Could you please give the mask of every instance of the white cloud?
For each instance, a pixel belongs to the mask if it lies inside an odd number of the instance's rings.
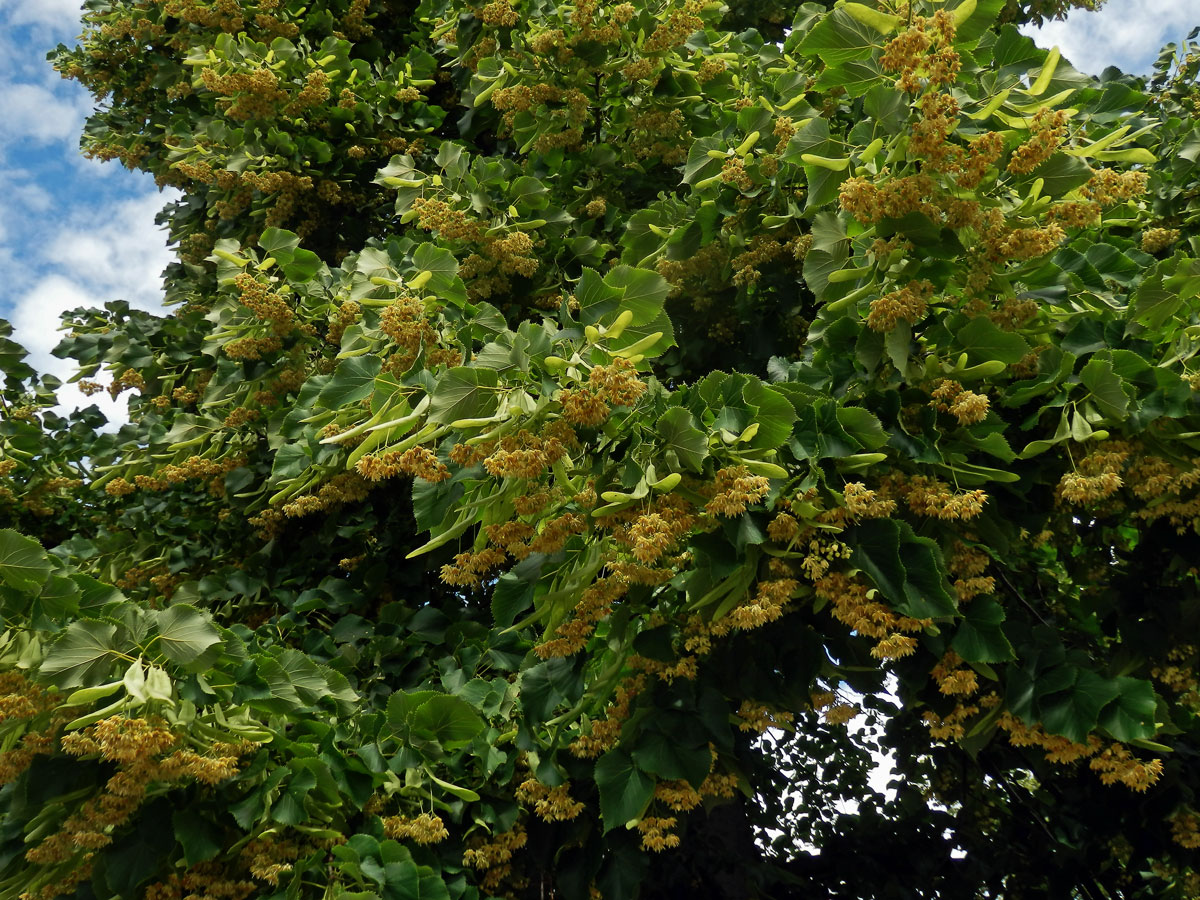
[[[126,300],[134,307],[157,313],[162,311],[161,272],[171,259],[164,231],[153,222],[156,214],[168,198],[156,192],[131,198],[107,208],[73,209],[74,219],[49,232],[32,253],[27,245],[14,248],[21,253],[23,266],[33,274],[28,288],[18,296],[8,316],[14,327],[13,339],[29,350],[28,363],[38,370],[66,380],[75,374],[75,362],[56,358],[50,352],[61,341],[60,320],[63,312],[81,307],[95,308],[110,300]],[[65,385],[59,392],[59,413],[96,403],[115,425],[126,420],[124,398],[113,403],[105,393],[86,398],[74,385]],[[10,248],[14,239],[24,244],[18,223],[0,221],[8,230]],[[13,256],[0,231],[0,259]]]
[[[74,139],[82,130],[88,107],[77,98],[53,91],[40,84],[18,83],[8,85],[0,95],[0,118],[5,122],[3,144],[10,144],[23,139],[44,143],[59,140]]]
[[[8,11],[9,22],[13,25],[35,25],[52,31],[63,37],[74,37],[80,30],[80,21],[82,4],[77,0],[5,0],[5,5],[10,7]]]
[[[29,352],[28,363],[38,370],[65,378],[73,374],[73,362],[54,358],[50,352],[60,339],[59,330],[61,313],[82,306],[98,306],[102,300],[87,289],[84,285],[58,274],[51,274],[40,281],[30,290],[18,299],[10,316],[14,329],[13,338]]]
[[[1025,30],[1042,47],[1059,46],[1063,55],[1076,69],[1091,74],[1098,74],[1111,64],[1135,74],[1146,74],[1159,49],[1169,41],[1180,42],[1191,28],[1200,24],[1200,0],[1110,0],[1097,12],[1073,10],[1065,21],[1048,22],[1039,28],[1030,28]]]
[[[150,193],[123,201],[112,208],[87,210],[53,234],[39,252],[45,268],[79,280],[105,299],[125,299],[138,308],[154,311],[161,305],[161,272],[173,257],[166,247],[166,232],[154,223],[155,216],[169,198],[162,194]]]
[[[104,298],[93,293],[77,282],[57,274],[47,276],[17,301],[11,316],[13,339],[28,351],[27,363],[42,374],[52,374],[65,381],[76,373],[74,361],[56,358],[50,353],[62,338],[60,317],[63,312],[81,307],[98,307]],[[114,400],[105,392],[86,397],[75,384],[65,384],[58,391],[59,402],[54,411],[60,415],[67,415],[70,411],[96,405],[110,422],[104,430],[114,429],[128,421],[127,397]]]

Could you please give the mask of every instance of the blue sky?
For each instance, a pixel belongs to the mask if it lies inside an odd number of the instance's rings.
[[[159,274],[169,258],[163,233],[153,219],[166,200],[148,176],[126,172],[117,164],[86,160],[78,154],[78,140],[91,98],[77,84],[62,80],[46,63],[45,54],[60,42],[71,44],[79,31],[79,0],[0,0],[0,199],[0,314],[14,323],[17,338],[30,350],[33,365],[66,377],[70,366],[48,354],[57,341],[58,314],[67,309],[121,298],[145,309],[157,309],[161,296]],[[1031,33],[1042,46],[1060,45],[1063,55],[1083,71],[1097,73],[1110,64],[1135,72],[1146,72],[1163,42],[1180,41],[1193,24],[1200,24],[1200,0],[1110,0],[1101,13],[1074,12],[1065,23],[1051,23]],[[70,387],[61,393],[64,404],[74,406],[86,401]]]

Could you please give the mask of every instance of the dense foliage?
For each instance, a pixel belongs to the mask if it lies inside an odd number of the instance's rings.
[[[128,397],[129,421],[107,430],[97,411],[54,413],[56,381],[36,375],[1,335],[0,583],[0,898],[107,900],[562,897],[1200,897],[1197,523],[1200,519],[1200,142],[1194,85],[1200,47],[1166,50],[1151,84],[1112,70],[1092,79],[1023,37],[1012,23],[1060,13],[1066,4],[967,0],[859,3],[543,0],[88,0],[81,46],[56,52],[55,65],[102,100],[84,134],[85,153],[147,171],[182,193],[162,214],[179,259],[166,273],[168,312],[153,316],[120,303],[69,313],[59,355],[79,363],[78,387]],[[887,795],[867,783],[878,753],[893,754],[896,777]]]

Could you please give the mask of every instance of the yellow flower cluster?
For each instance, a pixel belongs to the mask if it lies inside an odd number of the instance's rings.
[[[1194,668],[1189,662],[1194,661],[1196,654],[1196,647],[1191,645],[1183,645],[1169,650],[1166,664],[1155,666],[1151,671],[1152,676],[1173,691],[1180,695],[1179,700],[1181,704],[1194,712],[1200,712],[1200,681]]]
[[[569,821],[577,817],[584,810],[584,804],[573,799],[570,794],[570,783],[566,782],[552,788],[543,784],[535,778],[529,778],[519,785],[515,793],[516,800],[527,806],[532,805],[537,816],[547,822]]]
[[[1017,174],[1028,174],[1048,159],[1057,149],[1066,133],[1067,119],[1066,111],[1061,110],[1038,109],[1030,128],[1030,137],[1013,152],[1007,167],[1008,171]]]
[[[912,212],[919,212],[937,222],[943,218],[942,210],[932,201],[938,196],[936,182],[928,175],[918,174],[889,180],[881,184],[858,176],[849,179],[843,183],[839,195],[839,204],[856,219],[865,224],[874,224],[883,218],[900,218]]]
[[[1146,521],[1166,520],[1181,534],[1187,533],[1200,517],[1200,463],[1200,457],[1192,457],[1185,463],[1176,463],[1153,454],[1143,454],[1130,465],[1127,472],[1127,479],[1131,492],[1146,504],[1133,512],[1137,517]]]
[[[1145,171],[1131,171],[1119,172],[1113,169],[1096,169],[1088,182],[1079,189],[1080,194],[1085,198],[1103,206],[1108,206],[1143,195],[1146,191],[1149,177]]]
[[[134,369],[127,368],[115,378],[108,389],[110,394],[114,399],[125,390],[134,389],[145,392],[146,388],[146,383],[143,376]]]
[[[656,784],[654,794],[654,801],[662,804],[668,808],[678,812],[685,812],[695,808],[702,802],[703,796],[702,792],[692,787],[687,781],[680,780],[661,781]]]
[[[678,847],[680,843],[679,835],[671,831],[677,824],[677,817],[663,817],[645,816],[637,822],[637,828],[641,835],[643,849],[657,852]]]
[[[248,272],[241,272],[235,279],[235,285],[239,292],[241,303],[249,309],[259,318],[271,324],[273,331],[280,336],[290,333],[295,327],[293,310],[278,292],[272,291],[268,285],[261,282]]]
[[[987,499],[987,494],[982,490],[956,492],[940,480],[924,476],[908,477],[894,474],[885,479],[889,488],[901,496],[914,513],[946,520],[966,520],[979,515]]]
[[[1066,238],[1066,233],[1060,224],[1052,223],[1042,226],[1006,229],[997,234],[989,235],[989,239],[985,242],[994,260],[998,261],[1007,259],[1018,261],[1032,259],[1048,254],[1058,248]]]
[[[657,497],[644,511],[629,510],[627,516],[618,515],[606,517],[605,527],[612,527],[614,539],[619,544],[630,549],[632,556],[640,563],[647,565],[655,564],[667,553],[677,548],[679,541],[696,529],[697,519],[693,505],[679,494],[671,493]],[[629,519],[628,525],[622,519]]]
[[[144,900],[227,900],[245,900],[258,890],[260,886],[251,881],[237,878],[216,863],[203,863],[192,867],[180,874],[172,874],[164,881],[151,884],[144,888]]]
[[[82,730],[63,735],[60,740],[63,751],[74,756],[94,756],[103,761],[116,764],[116,769],[99,795],[88,800],[64,820],[60,829],[26,851],[26,860],[37,864],[48,865],[73,860],[77,865],[88,862],[96,851],[112,843],[111,831],[129,820],[142,804],[152,783],[177,783],[192,779],[212,785],[232,777],[240,767],[239,758],[255,746],[249,742],[214,745],[208,756],[191,750],[175,749],[179,739],[162,723],[146,719],[112,716]]]
[[[878,640],[871,652],[878,659],[900,658],[914,653],[917,643],[910,633],[922,631],[931,622],[898,615],[882,603],[870,598],[875,592],[858,577],[838,572],[831,572],[813,582],[817,596],[830,602],[833,617],[861,635]]]
[[[930,674],[937,683],[941,693],[947,695],[971,695],[977,691],[979,686],[977,675],[974,671],[964,666],[964,661],[952,650],[946,652]]]
[[[583,427],[595,427],[606,421],[610,413],[610,408],[604,400],[586,387],[563,389],[557,398],[561,404],[563,417],[572,424]]]
[[[1097,223],[1100,216],[1101,209],[1098,204],[1091,202],[1062,201],[1052,205],[1046,213],[1047,221],[1071,228],[1084,228]]]
[[[759,581],[754,599],[748,599],[739,604],[730,611],[728,619],[731,626],[740,630],[751,630],[776,620],[782,616],[788,603],[799,586],[799,582],[788,577]]]
[[[987,396],[964,389],[959,382],[949,379],[941,379],[930,393],[933,399],[930,404],[940,411],[950,413],[963,425],[977,424],[985,419],[989,408],[989,400]]]
[[[609,366],[596,366],[589,372],[588,383],[590,388],[607,403],[613,407],[622,407],[633,406],[647,389],[647,383],[637,376],[635,364],[628,359],[616,358]]]
[[[483,453],[482,462],[489,474],[499,478],[509,477],[530,479],[537,478],[556,462],[567,454],[568,450],[579,446],[577,437],[573,429],[564,421],[555,421],[547,425],[540,436],[525,429],[506,436],[498,442],[490,442],[483,444],[475,454],[458,453],[459,460],[469,458],[474,462],[478,453]]]
[[[221,76],[211,67],[205,66],[200,71],[201,79],[208,90],[231,99],[218,100],[218,108],[224,109],[227,115],[241,122],[253,118],[265,118],[274,114],[278,103],[287,99],[287,92],[280,88],[278,77],[268,68],[261,68],[248,72],[236,72]]]
[[[788,728],[794,723],[794,714],[786,711],[773,710],[766,705],[746,698],[741,704],[735,715],[738,720],[738,727],[740,731],[762,733],[771,728]]]
[[[1157,227],[1150,227],[1143,232],[1141,240],[1141,248],[1145,253],[1156,254],[1167,249],[1180,237],[1181,233],[1180,229]]]
[[[1078,464],[1075,471],[1063,475],[1055,491],[1059,498],[1075,505],[1095,503],[1109,498],[1123,486],[1124,482],[1120,474],[1131,454],[1131,445],[1121,441],[1112,441],[1087,454]],[[1150,488],[1151,496],[1157,495],[1158,484]],[[1144,490],[1146,486],[1139,485]]]
[[[729,466],[717,471],[712,487],[715,493],[705,506],[705,511],[711,515],[733,518],[742,515],[750,505],[755,504],[765,497],[770,488],[769,479],[763,476],[755,476],[744,466]]]
[[[966,734],[965,722],[980,711],[980,707],[976,705],[966,705],[960,702],[944,717],[931,710],[923,713],[923,721],[929,729],[930,736],[935,740],[946,741],[961,740]]]
[[[995,589],[995,577],[982,575],[990,563],[990,558],[983,552],[970,547],[957,540],[947,562],[948,571],[954,579],[953,583],[959,602],[964,604],[978,596],[992,594]]]
[[[448,837],[449,833],[440,817],[429,813],[422,813],[416,817],[398,816],[383,817],[382,821],[386,837],[401,840],[409,840],[422,845],[439,843]]]
[[[281,511],[288,517],[301,517],[328,510],[344,504],[356,502],[365,498],[369,492],[369,483],[356,472],[347,472],[335,476],[314,494],[301,496],[285,504]]]
[[[178,465],[172,464],[165,466],[154,476],[136,475],[132,486],[126,479],[118,477],[104,485],[108,496],[121,497],[140,489],[157,492],[166,490],[170,487],[192,480],[210,479],[210,491],[216,495],[223,493],[223,476],[246,463],[245,456],[236,455],[220,460],[212,460],[198,456],[190,457]]]
[[[614,603],[628,592],[629,583],[623,578],[614,575],[601,578],[584,590],[568,619],[557,626],[555,630],[556,638],[540,643],[533,649],[543,659],[568,656],[583,650],[597,623],[608,616]]]
[[[281,349],[283,345],[279,337],[275,335],[263,337],[248,335],[228,342],[223,346],[223,351],[230,359],[260,360],[264,354],[271,354]]]
[[[862,713],[861,709],[858,705],[845,702],[836,702],[825,707],[822,711],[822,720],[827,724],[835,727],[847,723]]]
[[[564,389],[558,396],[564,419],[574,425],[593,427],[603,423],[608,417],[612,407],[633,406],[646,390],[647,384],[636,375],[636,365],[628,360],[617,358],[611,365],[594,367],[589,374],[587,387]]]
[[[513,9],[508,0],[492,0],[480,10],[480,20],[485,24],[497,27],[510,27],[516,25],[519,20],[517,12]]]
[[[933,290],[933,285],[926,280],[918,281],[913,280],[903,287],[877,298],[870,303],[869,312],[866,320],[868,327],[875,331],[882,332],[891,331],[901,320],[913,325],[924,316]]]
[[[1102,783],[1109,785],[1121,783],[1138,792],[1144,792],[1158,780],[1162,771],[1161,760],[1142,761],[1133,756],[1125,746],[1115,743],[1106,748],[1096,735],[1089,735],[1086,743],[1075,742],[1065,737],[1046,733],[1040,725],[1029,725],[1006,711],[1001,716],[998,723],[1000,728],[1008,732],[1010,743],[1017,747],[1034,746],[1044,749],[1047,761],[1066,764],[1090,758],[1089,767],[1099,774]]]
[[[448,585],[474,587],[480,584],[485,574],[504,563],[506,558],[503,552],[494,548],[486,548],[478,552],[468,551],[457,554],[452,563],[443,565],[440,571],[440,579]]]
[[[463,864],[482,871],[481,886],[488,895],[497,895],[502,893],[501,884],[512,872],[512,859],[515,852],[527,844],[527,835],[523,825],[519,822],[508,831],[497,834],[489,840],[479,835],[473,836],[468,843],[468,847],[463,854]]]
[[[995,132],[987,132],[973,139],[968,143],[965,158],[961,163],[956,179],[958,186],[970,189],[978,186],[993,164],[997,161],[1004,149],[1003,137]]]
[[[448,468],[438,459],[436,454],[427,448],[418,446],[404,451],[386,451],[382,453],[369,454],[360,458],[355,467],[357,472],[369,481],[374,482],[393,477],[401,473],[430,482],[440,482],[450,478],[451,474]]]
[[[355,301],[347,300],[339,305],[338,309],[330,315],[328,328],[326,334],[326,341],[333,346],[340,346],[344,334],[347,328],[358,322],[361,314],[361,305]]]
[[[572,742],[569,748],[572,754],[580,758],[595,758],[616,745],[622,727],[630,714],[633,702],[641,691],[645,688],[646,680],[645,675],[638,674],[625,678],[614,691],[613,700],[605,707],[604,718],[593,721],[589,733],[582,734]]]
[[[1091,760],[1088,767],[1099,773],[1101,782],[1106,785],[1120,783],[1139,793],[1144,792],[1156,783],[1161,776],[1163,768],[1162,760],[1156,759],[1145,763],[1134,756],[1127,748],[1118,744],[1113,744]]]
[[[280,839],[276,834],[257,838],[248,842],[239,855],[253,877],[273,886],[278,886],[280,877],[293,871],[295,861],[308,850],[313,849],[294,840]]]
[[[682,45],[690,35],[702,29],[704,25],[698,14],[704,9],[704,0],[686,0],[681,9],[672,10],[665,21],[660,23],[645,42],[642,49],[646,54],[657,54]]]
[[[914,16],[909,26],[886,44],[879,63],[884,71],[898,73],[897,88],[902,91],[917,93],[928,87],[954,83],[961,67],[961,60],[953,45],[955,26],[950,13],[940,10],[932,17]]]
[[[254,422],[261,418],[261,411],[251,409],[244,407],[236,407],[226,416],[222,423],[224,427],[232,429],[241,427]],[[155,400],[163,400],[167,398],[160,397]]]
[[[1172,840],[1180,846],[1186,849],[1200,849],[1200,816],[1189,809],[1180,808],[1168,820],[1171,825]]]
[[[948,139],[955,127],[959,110],[957,101],[948,93],[932,92],[922,97],[918,104],[921,116],[912,129],[908,151],[911,156],[921,159],[923,168],[928,171],[946,172],[960,168],[963,153],[962,149],[950,143]]]

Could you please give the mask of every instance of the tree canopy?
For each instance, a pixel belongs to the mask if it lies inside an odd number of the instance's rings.
[[[1149,81],[1111,69],[1093,78],[1021,34],[1015,23],[1063,13],[1066,3],[953,0],[837,4],[687,0],[87,0],[81,45],[53,53],[55,66],[98,98],[82,146],[179,190],[161,216],[178,259],[165,272],[167,310],[151,315],[120,301],[67,313],[57,355],[76,361],[78,388],[128,398],[128,420],[108,427],[96,408],[59,415],[55,379],[34,373],[8,331],[1,336],[0,511],[0,898],[102,900],[482,900],[489,897],[1192,898],[1200,896],[1199,744],[1200,300],[1199,44],[1166,48]],[[893,758],[892,790],[880,794],[868,779],[881,754]]]

